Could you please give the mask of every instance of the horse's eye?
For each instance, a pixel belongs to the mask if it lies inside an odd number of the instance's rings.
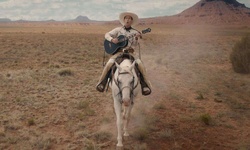
[[[134,84],[134,76],[133,79],[132,78],[131,84]]]

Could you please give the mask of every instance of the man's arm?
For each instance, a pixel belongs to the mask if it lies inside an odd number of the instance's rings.
[[[116,28],[112,30],[111,31],[106,33],[105,35],[105,39],[111,42],[112,42],[112,39],[117,37],[118,33],[120,29],[120,27]]]

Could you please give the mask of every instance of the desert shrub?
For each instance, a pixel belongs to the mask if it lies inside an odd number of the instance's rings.
[[[200,118],[203,123],[207,125],[210,125],[212,120],[212,116],[211,118],[210,114],[204,114],[200,115]]]
[[[166,108],[166,106],[162,103],[157,103],[159,104],[155,104],[153,107],[154,109],[159,110],[165,110]]]
[[[39,149],[46,150],[51,149],[53,141],[54,140],[48,137],[40,137],[38,138],[33,141],[32,142],[31,144],[33,149]]]
[[[173,136],[173,131],[169,129],[165,129],[164,131],[160,132],[160,134],[159,134],[161,138],[167,138],[165,139],[170,138]]]
[[[85,101],[80,101],[77,106],[78,109],[85,109],[89,107],[89,102]]]
[[[35,124],[35,123],[34,119],[29,119],[28,122],[28,126],[36,125]]]
[[[69,69],[63,69],[59,70],[58,74],[61,76],[70,76],[74,75],[73,71]]]
[[[143,141],[147,139],[149,135],[149,132],[147,128],[137,128],[139,129],[135,130],[134,135],[134,137],[136,140]]]
[[[232,66],[235,72],[240,73],[250,73],[250,34],[249,34],[245,36],[239,41],[235,44],[230,55],[230,59],[232,64]]]
[[[202,93],[198,93],[198,96],[196,98],[197,100],[201,100],[205,99]]]
[[[108,141],[112,138],[112,134],[108,132],[104,131],[100,131],[94,134],[95,141],[96,140],[100,142],[103,142]]]

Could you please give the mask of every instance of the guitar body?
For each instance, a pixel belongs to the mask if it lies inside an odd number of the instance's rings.
[[[106,53],[111,54],[115,54],[119,49],[127,46],[128,42],[128,40],[124,40],[126,37],[124,35],[120,35],[119,37],[118,35],[118,41],[123,41],[116,44],[113,43],[107,40],[104,40],[104,46]]]
[[[109,54],[114,54],[121,48],[123,48],[127,46],[128,44],[128,39],[134,37],[135,35],[136,34],[132,35],[128,37],[127,37],[123,35],[121,35],[117,37],[119,42],[116,44],[113,43],[105,39],[104,42],[104,44],[105,52]],[[142,30],[142,34],[146,34],[147,33],[152,31],[150,30],[152,29],[148,28],[144,30]]]

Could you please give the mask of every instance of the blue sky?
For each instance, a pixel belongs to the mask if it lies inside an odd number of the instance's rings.
[[[53,19],[59,21],[73,19],[80,15],[85,16],[92,20],[108,21],[113,20],[117,20],[118,16],[121,12],[128,11],[136,13],[140,18],[144,18],[160,16],[170,16],[179,13],[188,8],[200,1],[198,0],[0,0],[0,18],[8,18],[12,20],[21,20],[19,19],[36,21],[43,20],[48,20]],[[244,4],[250,8],[250,0],[236,0],[239,2]]]

